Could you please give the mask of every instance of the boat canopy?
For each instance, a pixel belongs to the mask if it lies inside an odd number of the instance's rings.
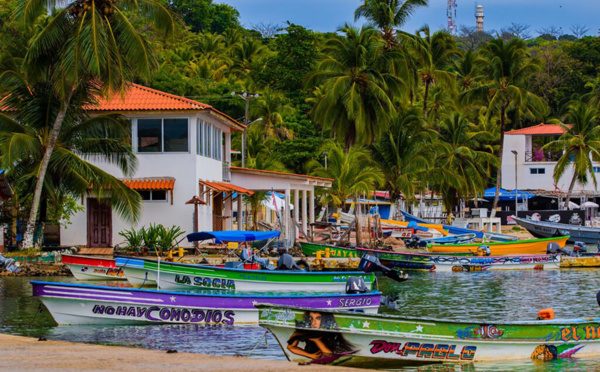
[[[215,239],[216,243],[231,242],[242,242],[260,240],[265,240],[277,237],[280,235],[280,231],[242,231],[235,230],[231,231],[207,231],[191,233],[187,235],[188,242],[201,241]]]
[[[499,191],[499,201],[515,201],[515,190],[509,191],[501,188]],[[518,201],[522,201],[523,198],[530,199],[535,197],[535,195],[518,189],[516,193]],[[485,190],[483,196],[484,199],[494,199],[495,195],[496,187],[492,187]]]

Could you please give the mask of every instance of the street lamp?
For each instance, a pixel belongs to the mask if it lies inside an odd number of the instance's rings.
[[[256,94],[244,91],[238,92],[234,91],[230,93],[232,97],[237,96],[245,100],[245,108],[244,123],[246,127],[242,133],[242,167],[245,167],[245,135],[247,127],[250,125],[249,120],[249,103],[252,98],[258,98],[260,94]]]
[[[518,208],[517,210],[518,202],[518,185],[517,180],[518,182],[517,164],[517,160],[518,152],[514,150],[512,150],[513,155],[514,153],[515,159],[515,216],[518,217],[518,212],[517,214]]]

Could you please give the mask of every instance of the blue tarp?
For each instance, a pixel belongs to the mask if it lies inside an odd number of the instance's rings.
[[[233,231],[221,231],[199,232],[192,233],[187,235],[188,242],[208,240],[215,239],[215,242],[219,244],[225,242],[240,242],[271,239],[279,236],[280,232],[278,231],[239,231],[235,230]]]
[[[477,231],[461,228],[455,227],[448,225],[443,225],[443,228],[447,230],[452,234],[460,234],[471,233],[475,234],[476,238],[482,238],[485,233]],[[404,211],[401,211],[406,221],[414,221],[420,223],[433,223],[419,218]]]
[[[510,191],[500,188],[499,199],[501,201],[515,201],[515,191]],[[535,197],[535,195],[521,190],[517,190],[517,195],[518,201],[522,201],[524,197],[525,198],[530,199]],[[484,191],[483,198],[486,199],[491,199],[493,200],[495,196],[496,188],[492,187]]]

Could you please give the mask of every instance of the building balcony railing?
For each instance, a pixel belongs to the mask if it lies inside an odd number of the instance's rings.
[[[549,152],[539,151],[525,151],[525,162],[557,162],[562,155],[562,152],[555,152],[547,151]]]
[[[226,161],[223,161],[223,177],[222,175],[223,181],[229,182],[231,181],[231,177],[230,162]]]

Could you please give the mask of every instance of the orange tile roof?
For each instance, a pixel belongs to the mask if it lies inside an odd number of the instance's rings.
[[[157,90],[132,83],[127,91],[122,95],[118,93],[112,94],[109,99],[102,97],[98,98],[98,104],[86,107],[87,111],[120,112],[146,112],[169,111],[206,111],[223,119],[227,122],[234,128],[240,130],[246,127],[227,115],[217,110],[212,106],[190,99]]]
[[[242,194],[252,195],[254,192],[250,190],[228,183],[222,182],[214,182],[204,181],[200,180],[199,183],[212,189],[221,192],[228,192],[233,191]]]
[[[542,123],[537,125],[525,128],[509,131],[505,132],[505,135],[561,135],[566,132],[563,127],[558,124],[546,124]]]
[[[328,182],[333,182],[334,180],[330,178],[326,178],[306,175],[297,174],[284,172],[273,171],[263,170],[233,166],[230,166],[231,171],[238,171],[244,173],[263,173],[270,174],[274,176],[299,178],[310,179]]]
[[[131,179],[126,179],[122,180],[124,184],[132,189],[137,190],[173,190],[174,188],[175,178],[167,177],[160,178],[153,178]]]

